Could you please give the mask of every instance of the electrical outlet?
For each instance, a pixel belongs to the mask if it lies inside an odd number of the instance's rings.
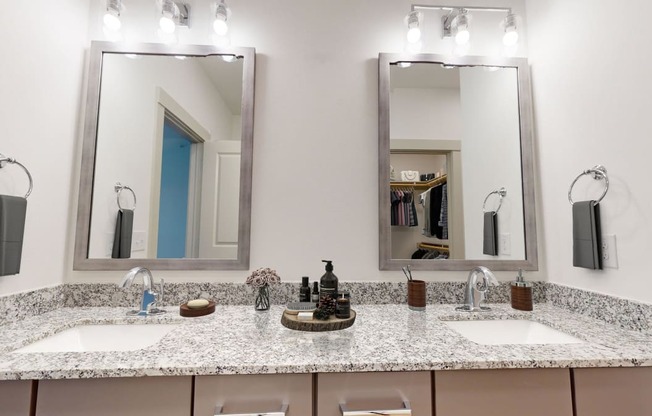
[[[502,255],[511,255],[511,234],[507,233],[501,233],[499,236],[499,253]]]
[[[146,245],[147,236],[145,231],[134,231],[132,237],[132,252],[145,251]]]
[[[616,235],[602,235],[602,264],[603,268],[612,268],[617,269],[618,265],[616,245]]]

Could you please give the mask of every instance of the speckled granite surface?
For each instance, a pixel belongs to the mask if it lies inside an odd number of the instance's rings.
[[[0,298],[0,326],[62,307],[128,307],[139,303],[139,285],[134,285],[128,291],[113,284],[67,284],[57,287],[32,291]],[[550,283],[534,282],[535,303],[549,302],[556,306],[628,329],[643,331],[652,330],[652,305]],[[254,291],[242,283],[166,283],[165,305],[177,306],[191,299],[201,297],[214,299],[221,305],[252,305],[254,300]],[[401,304],[406,302],[406,284],[402,282],[342,282],[340,288],[351,291],[353,304]],[[456,304],[462,302],[465,282],[427,282],[427,302],[431,304]],[[298,299],[298,283],[283,283],[270,288],[271,304],[282,305]],[[491,290],[488,297],[489,303],[509,303],[509,282],[503,282],[500,286]]]
[[[8,296],[0,296],[0,326],[19,321],[32,316],[55,310],[63,306],[65,298],[66,289],[64,285],[53,287],[30,291]]]
[[[229,283],[166,283],[164,304],[172,306],[182,304],[188,300],[201,297],[214,299],[219,303],[225,305],[250,305],[254,303],[255,292],[245,284]],[[67,284],[66,289],[65,307],[101,307],[106,306],[125,307],[137,304],[139,295],[137,284],[128,290],[122,289],[114,284]],[[352,302],[358,304],[395,304],[407,302],[407,286],[405,282],[341,282],[340,289],[350,291]],[[459,303],[463,301],[465,282],[427,282],[427,303]],[[270,287],[270,300],[272,304],[283,305],[291,301],[298,301],[300,283],[282,283]],[[489,294],[488,301],[492,303],[508,303],[510,290],[509,282],[504,282],[498,287],[492,288]],[[546,298],[544,282],[534,282],[535,302],[544,302]]]
[[[128,318],[148,323],[163,322],[178,322],[179,326],[150,348],[130,352],[54,353],[17,354],[10,351],[65,328],[80,324],[125,322],[125,308],[64,308],[0,328],[0,379],[88,378],[157,375],[241,374],[370,371],[406,371],[501,368],[652,366],[652,333],[629,331],[546,304],[540,304],[531,312],[515,311],[505,305],[493,305],[494,311],[480,314],[457,313],[451,305],[428,305],[426,312],[412,312],[404,305],[357,305],[357,321],[350,329],[325,333],[307,333],[286,329],[280,323],[283,306],[275,306],[268,312],[255,312],[251,306],[219,306],[214,314],[199,318],[180,318],[174,308],[163,318]],[[585,343],[560,345],[478,345],[466,339],[444,324],[443,320],[480,319],[530,319],[544,323],[582,339]]]
[[[553,305],[615,325],[629,329],[648,331],[652,330],[652,305],[584,290],[569,287],[548,282],[546,286],[546,299]]]

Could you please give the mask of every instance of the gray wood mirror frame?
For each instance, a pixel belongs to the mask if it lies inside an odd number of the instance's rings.
[[[486,266],[493,270],[538,270],[533,162],[532,105],[528,64],[526,58],[455,57],[431,54],[402,54],[380,53],[379,61],[379,270],[397,270],[409,264],[413,270],[467,271],[476,266]],[[464,159],[464,155],[472,146],[477,157],[483,158],[482,152],[496,146],[496,141],[487,143],[457,140],[468,137],[469,116],[457,118],[462,126],[458,129],[459,135],[438,132],[444,140],[425,135],[409,121],[397,120],[396,113],[413,114],[416,108],[421,112],[421,117],[442,120],[452,118],[449,114],[435,116],[413,102],[406,110],[396,104],[404,102],[409,95],[401,96],[395,89],[397,82],[402,82],[401,88],[415,88],[414,77],[397,76],[400,67],[427,67],[429,72],[436,67],[443,78],[450,78],[442,68],[452,68],[460,72],[480,74],[480,79],[493,70],[499,70],[512,77],[510,127],[514,138],[510,143],[497,143],[511,152],[515,161],[509,181],[514,181],[508,189],[506,201],[499,216],[511,217],[517,223],[504,228],[514,234],[501,234],[499,226],[496,239],[507,238],[499,255],[489,256],[483,254],[483,201],[490,191],[499,189],[504,182],[501,178],[494,187],[478,186],[473,180],[489,175],[487,166],[482,170],[468,169],[469,161]],[[435,173],[438,178],[437,186],[446,182],[448,217],[446,221],[445,244],[441,243],[442,235],[429,234],[421,224],[411,227],[402,220],[397,221],[395,210],[393,219],[391,197],[396,201],[397,190],[410,192],[410,198],[418,198],[423,189],[432,190],[435,182],[411,183],[408,177],[401,178],[401,172],[412,168],[421,174]],[[411,252],[425,246],[440,244],[447,258],[411,258],[406,247],[411,247]],[[486,100],[486,95],[460,83],[467,75],[457,75],[457,106],[465,100],[465,89]],[[441,172],[435,168],[424,172],[424,161],[419,159],[434,156],[443,158]],[[483,107],[476,106],[470,114],[479,114],[490,105],[485,102]],[[497,200],[488,199],[489,211],[496,210]],[[507,250],[511,241],[516,241],[516,253]],[[407,228],[415,235],[408,237],[409,244],[404,244]],[[483,138],[484,131],[476,125],[476,136]],[[501,157],[487,162],[501,165]],[[422,233],[438,242],[430,243],[429,238],[418,236]],[[502,91],[493,91],[494,97],[501,97]],[[442,88],[442,85],[430,85],[426,88]],[[413,157],[407,164],[401,157]],[[469,189],[473,189],[473,198],[468,197]],[[422,218],[424,214],[415,212],[415,216]]]
[[[92,42],[89,57],[89,68],[73,270],[125,270],[140,265],[155,270],[245,270],[249,268],[250,244],[254,101],[255,48],[242,47],[219,48],[214,46]],[[188,205],[184,204],[184,234],[196,233],[196,239],[188,238],[180,254],[161,255],[163,205],[162,201],[164,168],[163,122],[170,131],[185,133],[202,146],[189,146],[198,166],[192,163],[183,175],[196,176],[194,185],[186,186]],[[102,85],[110,78],[120,81],[122,64],[111,67],[112,76],[107,69],[109,61],[148,62],[149,68],[168,67],[167,79],[176,78],[174,86],[170,81],[162,88],[151,80],[156,75],[140,72],[133,85],[147,85],[148,115],[124,109],[118,118],[106,116],[108,96],[117,94],[113,84]],[[238,69],[232,82],[237,85],[230,97],[222,93],[216,105],[238,107],[230,128],[232,137],[217,137],[212,122],[227,116],[214,114],[212,106],[197,109],[197,101],[216,101],[202,94],[206,89],[219,88],[219,78],[229,78],[223,72],[217,77],[209,73],[218,60],[222,66],[235,61]],[[136,207],[133,211],[134,220],[130,258],[112,258],[111,250],[118,204],[129,205],[136,202],[130,198],[130,192],[117,193],[116,182],[133,188],[138,198]],[[213,236],[211,241],[217,241],[217,220],[208,226],[198,219],[207,201],[213,204],[210,211],[230,210],[231,216],[222,223],[231,241],[221,253],[205,255],[200,248],[200,231]],[[211,161],[212,176],[233,177],[229,192],[232,197],[229,208],[221,206],[218,197],[222,184],[218,179],[204,179],[202,188],[202,165],[206,168],[207,155],[219,161]],[[120,157],[101,155],[108,142],[115,142],[121,139],[126,143],[114,151],[129,161],[129,176],[125,179]],[[130,139],[112,129],[123,124],[143,123],[144,119],[149,125],[147,132],[129,133]],[[211,143],[225,142],[227,157],[223,158]],[[120,107],[132,107],[133,96],[121,97]],[[193,62],[184,67],[183,71],[174,70],[181,62]],[[137,150],[139,142],[148,142],[146,150]],[[205,78],[200,85],[192,82],[198,77]],[[142,182],[139,190],[129,181]],[[136,216],[145,231],[138,231]],[[213,190],[206,196],[206,182]],[[190,67],[193,76],[184,76]],[[98,164],[111,174],[98,170]],[[221,165],[230,169],[223,174]],[[140,170],[134,166],[143,160]],[[173,169],[172,177],[179,176]],[[186,94],[182,100],[176,97]]]

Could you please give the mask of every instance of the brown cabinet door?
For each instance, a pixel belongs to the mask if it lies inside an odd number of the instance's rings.
[[[287,405],[287,416],[312,416],[313,397],[312,374],[272,374],[270,375],[234,375],[200,376],[195,377],[194,416],[213,416],[217,407],[222,407],[222,414],[256,414],[278,412],[282,409],[283,405]]]
[[[0,381],[0,415],[5,416],[29,416],[30,414],[32,381]]]
[[[471,370],[435,371],[435,416],[466,416],[489,415],[514,416],[573,416],[572,400],[569,369],[508,369],[504,370]]]
[[[615,415],[638,416],[652,416],[652,367],[641,367],[639,368],[597,368],[577,369],[573,370],[575,391],[576,416],[611,416]]]
[[[44,380],[39,382],[36,416],[181,416],[189,416],[191,411],[192,389],[192,377],[139,377],[137,378],[78,379],[70,380]]]
[[[342,416],[341,404],[351,411],[367,411],[369,415],[380,414],[393,415],[410,414],[414,416],[427,416],[432,414],[431,372],[383,372],[361,373],[322,373],[317,376],[317,416]],[[403,408],[404,402],[409,403],[412,413],[407,413]],[[366,413],[357,413],[361,415]]]

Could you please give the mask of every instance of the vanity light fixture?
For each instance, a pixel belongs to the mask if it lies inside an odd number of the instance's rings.
[[[507,15],[499,25],[503,30],[503,42],[507,47],[517,45],[519,35],[517,25],[517,16],[513,14],[511,8],[503,8],[463,6],[451,6],[417,5],[413,4],[406,20],[410,31],[413,27],[419,30],[419,34],[415,42],[420,38],[420,29],[423,17],[423,11],[433,10],[447,12],[441,16],[441,28],[442,38],[454,37],[457,51],[468,48],[471,35],[469,26],[472,16],[470,12],[493,12],[506,13]],[[410,17],[415,13],[420,13],[420,17],[410,26]],[[410,42],[410,34],[408,31],[408,39]]]
[[[469,24],[471,17],[468,13],[466,9],[460,9],[457,15],[451,20],[450,27],[451,33],[454,37],[456,44],[460,45],[464,45],[468,44],[470,39]]]
[[[225,4],[224,0],[221,0],[221,2],[216,3],[215,10],[215,17],[213,23],[213,29],[215,33],[219,36],[224,36],[228,31],[228,24],[227,22],[230,16],[231,12],[229,8]]]
[[[405,17],[405,22],[408,28],[407,35],[407,41],[413,44],[419,42],[421,35],[420,25],[423,18],[423,13],[413,10]]]
[[[503,44],[506,46],[513,46],[518,43],[519,35],[517,28],[517,21],[516,15],[510,13],[502,20],[501,25],[504,31],[503,38]]]
[[[122,9],[122,0],[106,0],[106,8],[105,12],[103,16],[103,20],[104,28],[112,32],[116,32],[120,30],[121,26],[121,22],[120,17]]]
[[[187,4],[170,0],[161,0],[160,4],[161,6],[161,16],[159,20],[159,26],[161,31],[165,34],[171,34],[175,32],[177,26],[189,27],[189,18],[190,6]]]

